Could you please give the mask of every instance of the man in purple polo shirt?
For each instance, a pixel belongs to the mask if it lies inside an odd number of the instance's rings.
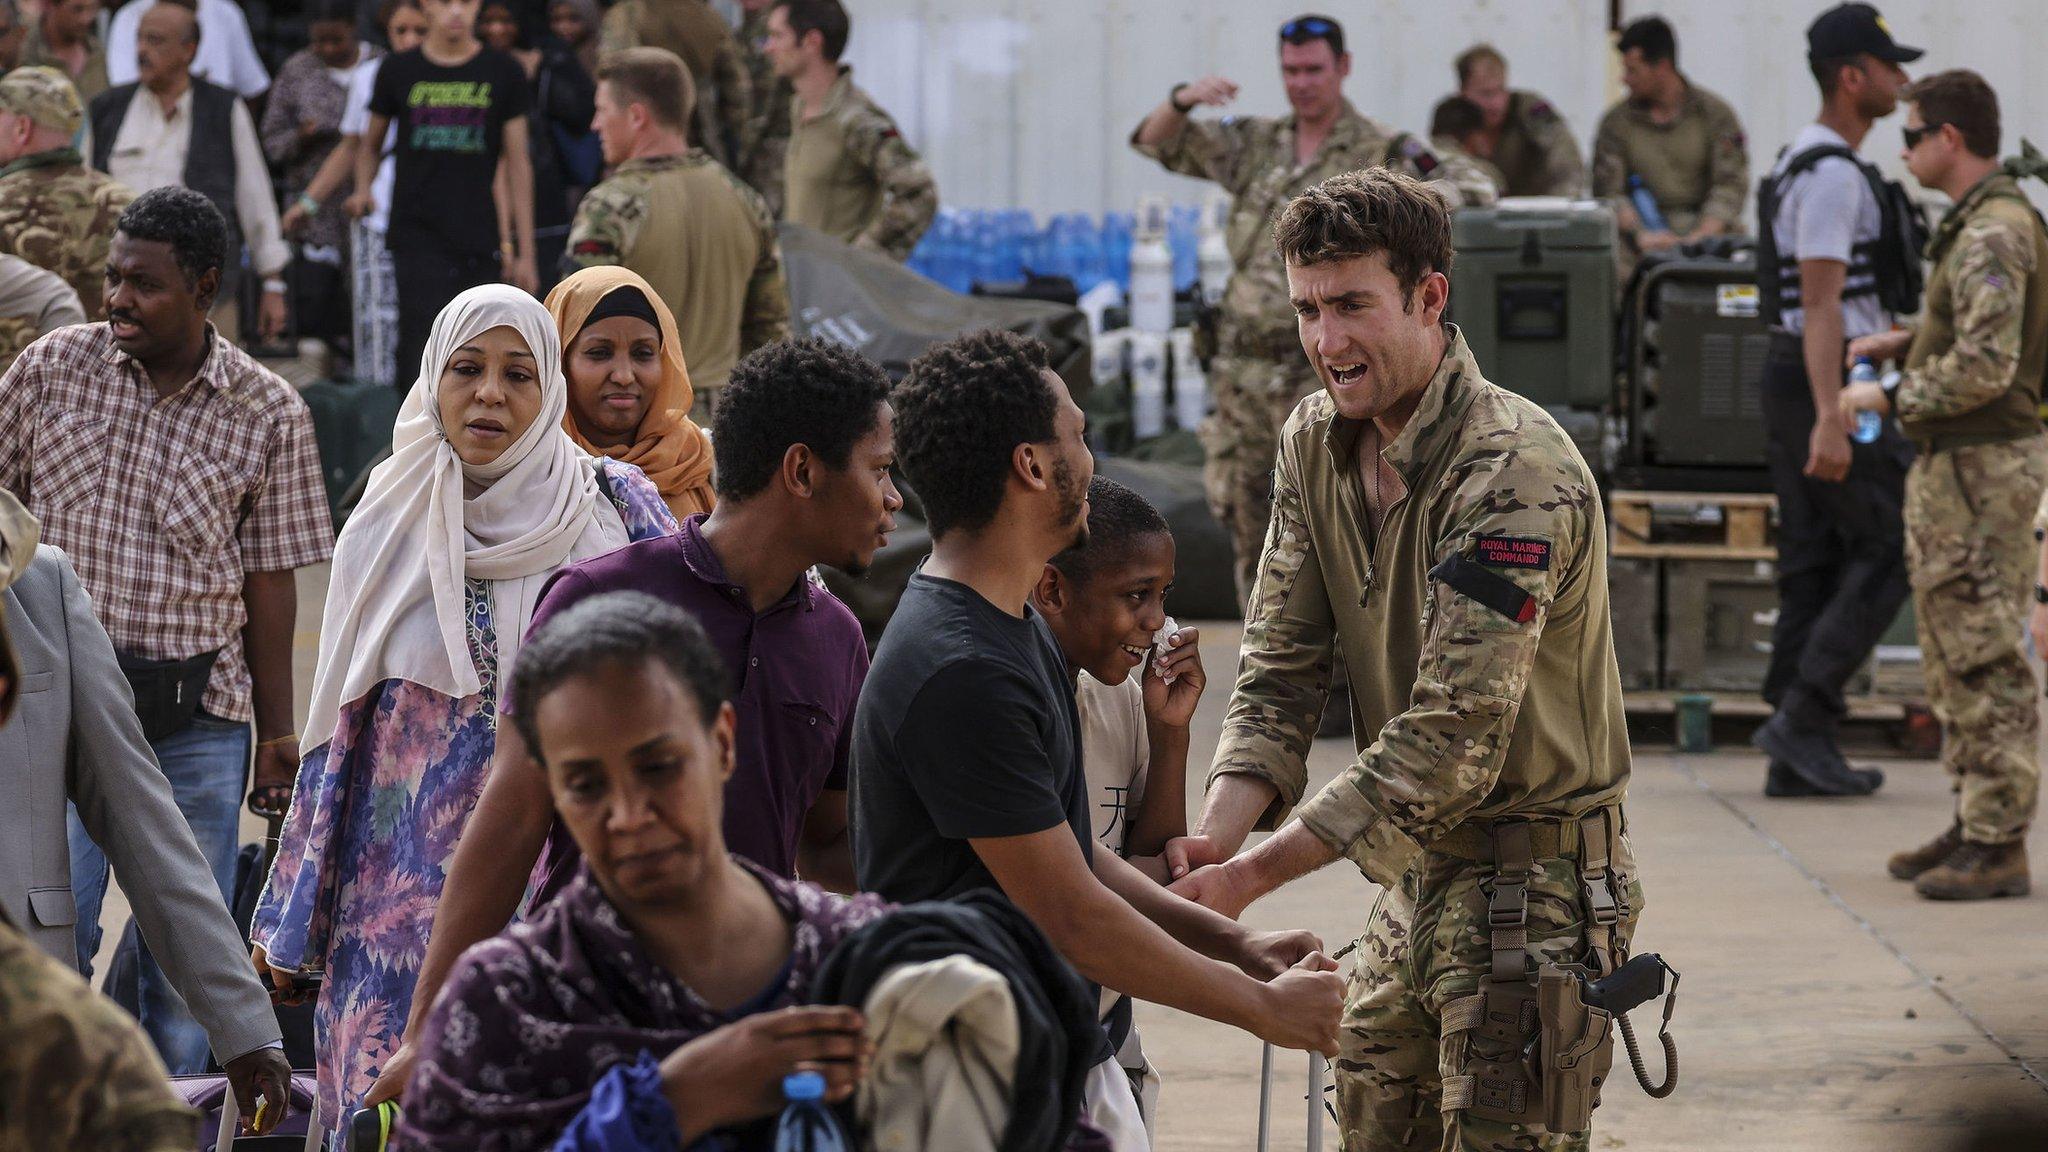
[[[819,563],[859,575],[884,543],[902,501],[890,478],[894,460],[890,382],[875,364],[844,346],[815,339],[768,345],[739,362],[721,394],[712,432],[717,510],[690,518],[676,536],[646,540],[564,569],[547,585],[528,632],[576,602],[607,592],[639,591],[681,607],[703,627],[734,679],[732,700],[737,713],[735,772],[726,787],[723,829],[729,850],[781,875],[802,877],[845,892],[855,890],[847,827],[847,768],[854,711],[869,662],[863,634],[853,613],[809,573]],[[551,892],[574,870],[573,844],[549,833],[555,819],[545,775],[531,760],[512,723],[501,718],[492,773],[454,854],[415,992],[405,1043],[387,1064],[367,1101],[397,1098],[411,1072],[412,1043],[444,978],[464,949],[503,930],[516,911],[533,863],[549,843]]]

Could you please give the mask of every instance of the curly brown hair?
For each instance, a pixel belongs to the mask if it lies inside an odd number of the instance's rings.
[[[1344,173],[1308,189],[1289,203],[1274,227],[1274,240],[1288,265],[1310,266],[1385,253],[1405,298],[1433,271],[1449,275],[1453,260],[1449,208],[1445,198],[1422,181],[1381,167]]]
[[[1999,103],[1994,90],[1978,73],[1967,69],[1954,69],[1929,75],[1909,85],[1901,94],[1902,99],[1917,106],[1924,123],[1930,125],[1948,124],[1958,129],[1967,150],[1981,159],[1995,158],[1999,150],[2001,131]]]

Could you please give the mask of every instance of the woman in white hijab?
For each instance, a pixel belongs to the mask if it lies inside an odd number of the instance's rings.
[[[562,566],[677,528],[658,490],[636,467],[584,454],[561,429],[568,398],[555,323],[538,300],[505,285],[486,285],[459,294],[437,317],[416,381],[397,418],[392,456],[375,470],[365,496],[337,539],[302,761],[277,856],[251,926],[259,963],[279,972],[322,974],[315,1017],[322,1117],[337,1127],[360,1102],[400,1038],[450,854],[482,787],[494,746],[498,695],[545,582]]]

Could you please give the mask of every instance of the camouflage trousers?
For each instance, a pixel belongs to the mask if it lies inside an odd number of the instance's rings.
[[[1530,1126],[1500,1123],[1442,1109],[1442,1079],[1462,1074],[1468,1062],[1468,1032],[1444,1034],[1441,1025],[1443,1006],[1475,992],[1491,961],[1487,906],[1491,867],[1432,854],[1395,889],[1383,891],[1360,940],[1340,1029],[1340,1056],[1333,1068],[1343,1152],[1536,1152],[1584,1152],[1591,1133],[1551,1134]],[[1528,953],[1533,962],[1584,963],[1588,948],[1578,869],[1572,859],[1539,860],[1528,890]],[[1629,914],[1615,927],[1614,946],[1624,952],[1644,900],[1625,835],[1614,868],[1627,882]]]
[[[1943,759],[1958,794],[1957,812],[1965,840],[1993,844],[2022,840],[2036,809],[2040,770],[2037,757],[2039,684],[2021,645],[2036,557],[2030,526],[2048,476],[2048,436],[2018,442],[1960,447],[1918,455],[1907,475],[1904,510],[1905,542],[1926,690],[1943,735]]]
[[[1256,570],[1270,520],[1272,473],[1276,463],[1279,431],[1299,401],[1322,386],[1314,371],[1298,353],[1293,361],[1285,363],[1220,354],[1212,362],[1207,376],[1214,408],[1198,430],[1205,453],[1203,480],[1208,507],[1232,540],[1236,591],[1241,602],[1247,599],[1256,582]]]

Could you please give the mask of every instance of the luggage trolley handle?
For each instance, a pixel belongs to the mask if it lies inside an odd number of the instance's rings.
[[[221,1118],[215,1141],[215,1152],[232,1152],[236,1135],[236,1123],[239,1118],[239,1104],[231,1084],[222,1095]],[[306,1152],[322,1152],[322,1130],[320,1122],[320,1102],[317,1092],[312,1098],[307,1123]],[[291,1086],[286,1084],[287,1102],[290,1098]]]
[[[1323,1152],[1322,1102],[1327,1074],[1327,1061],[1320,1053],[1309,1052],[1308,1061],[1306,1152]],[[1269,1152],[1270,1134],[1270,1117],[1269,1113],[1273,1059],[1273,1050],[1270,1044],[1262,1044],[1257,1152]]]

